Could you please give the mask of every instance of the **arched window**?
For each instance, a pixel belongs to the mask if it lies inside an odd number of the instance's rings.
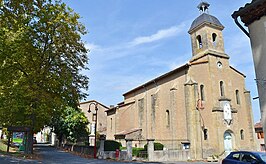
[[[235,91],[236,97],[236,103],[239,104],[240,104],[240,101],[239,90],[237,90]]]
[[[221,97],[225,96],[224,91],[224,85],[223,81],[220,81],[220,96],[223,96]]]
[[[200,96],[202,97],[200,97],[202,101],[205,101],[204,89],[204,85],[200,85]]]
[[[199,34],[196,38],[197,40],[198,48],[201,49],[203,47],[202,40],[200,35]]]
[[[169,126],[170,126],[170,115],[169,110],[166,110],[166,125]]]
[[[242,128],[240,131],[240,139],[243,140],[244,140],[244,130]]]
[[[215,48],[217,44],[217,34],[213,33],[212,36],[212,43]]]
[[[208,129],[204,129],[203,131],[204,135],[204,140],[208,140]]]

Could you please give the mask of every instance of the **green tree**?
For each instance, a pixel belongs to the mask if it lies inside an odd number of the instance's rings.
[[[79,15],[59,0],[0,0],[0,121],[4,126],[17,125],[32,126],[35,132],[50,122],[51,117],[62,112],[68,106],[76,108],[79,101],[87,95],[81,91],[88,88],[88,77],[81,74],[80,71],[86,69],[86,65],[88,61],[87,55],[87,51],[81,38],[86,32],[85,27],[78,21]]]
[[[79,138],[83,138],[88,136],[88,129],[87,127],[88,123],[89,123],[87,118],[83,112],[79,109],[70,107],[66,107],[63,113],[54,117],[53,118],[50,124],[51,127],[53,127],[54,131],[58,137],[60,145],[62,142],[63,137],[64,137],[69,141],[73,143],[76,143]]]

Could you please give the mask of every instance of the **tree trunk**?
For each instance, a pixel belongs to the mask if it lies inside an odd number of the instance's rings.
[[[59,141],[58,145],[61,149],[62,143],[62,139],[63,137],[61,133],[58,137],[58,141]]]
[[[33,154],[33,131],[32,130],[28,132],[27,133],[27,137],[25,151],[26,154]]]

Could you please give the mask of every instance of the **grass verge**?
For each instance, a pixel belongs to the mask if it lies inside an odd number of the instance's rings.
[[[0,138],[0,154],[5,155],[11,156],[16,158],[31,159],[36,159],[35,154],[24,154],[24,153],[19,151],[17,147],[10,147],[9,149],[9,153],[7,153],[7,140],[1,140]]]

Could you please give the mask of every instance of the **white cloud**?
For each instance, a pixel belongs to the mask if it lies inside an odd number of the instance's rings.
[[[86,46],[85,47],[88,49],[89,49],[90,53],[92,51],[99,50],[102,48],[98,45],[92,43],[88,43],[84,45]]]
[[[184,21],[178,25],[170,27],[171,28],[161,29],[156,32],[156,33],[149,36],[145,36],[137,37],[133,39],[130,41],[115,45],[113,45],[106,47],[92,43],[90,43],[86,44],[86,48],[90,49],[90,53],[91,57],[95,57],[101,61],[108,61],[121,58],[129,55],[136,54],[136,53],[137,52],[146,51],[150,51],[156,48],[160,45],[156,44],[152,44],[147,47],[148,46],[142,46],[143,44],[157,41],[179,35],[180,34],[186,29],[187,21]],[[138,54],[143,54],[141,53],[137,53]]]
[[[182,60],[179,58],[174,61],[169,65],[169,61],[163,60],[159,60],[160,55],[151,57],[155,59],[151,59],[149,56],[149,63],[145,63],[145,66],[156,67],[156,68],[164,66],[167,68],[160,72],[159,70],[157,74],[136,74],[128,76],[127,77],[127,73],[123,73],[123,71],[134,71],[136,63],[132,65],[130,60],[126,68],[125,68],[123,64],[119,64],[119,59],[132,55],[137,56],[145,56],[145,54],[149,54],[162,45],[164,43],[159,42],[143,46],[146,43],[151,43],[157,41],[168,39],[171,37],[175,37],[183,33],[183,31],[187,29],[186,26],[186,21],[178,25],[163,29],[160,29],[152,35],[143,37],[137,37],[132,39],[127,42],[116,44],[112,44],[107,46],[103,45],[98,45],[94,43],[90,43],[86,44],[86,48],[90,49],[90,67],[89,65],[90,70],[89,73],[91,77],[90,84],[90,94],[93,98],[94,93],[103,93],[108,94],[106,88],[112,88],[111,90],[114,92],[124,92],[139,85],[141,83],[149,80],[150,79],[160,75],[166,72],[167,70],[179,65]],[[113,67],[117,67],[117,65],[124,67],[118,74],[112,73],[106,73],[107,70]],[[109,83],[102,83],[105,81],[109,81]],[[118,70],[114,69],[113,68],[113,72]]]
[[[134,46],[135,46],[139,45],[156,41],[167,38],[175,36],[182,32],[184,30],[185,24],[183,23],[179,24],[181,25],[171,27],[166,29],[162,29],[156,32],[156,33],[149,36],[142,36],[135,38],[131,43],[130,41],[129,45]]]

